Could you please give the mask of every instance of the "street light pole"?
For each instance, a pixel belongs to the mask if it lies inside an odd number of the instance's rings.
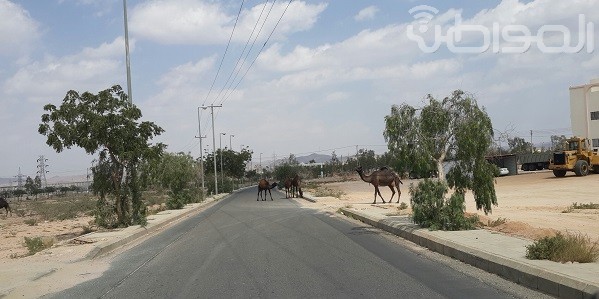
[[[262,154],[264,153],[260,153],[260,158],[259,163],[260,171],[261,175],[263,173],[261,161],[262,159]]]
[[[213,163],[214,167],[215,183],[215,195],[218,194],[218,187],[217,168],[216,157],[215,140],[215,136],[214,115],[214,108],[216,107],[218,108],[223,106],[221,105],[210,105],[208,106],[203,106],[200,108],[205,109],[210,108],[211,110],[212,122],[212,126],[213,146]]]
[[[131,78],[130,65],[129,42],[128,33],[127,7],[126,1],[127,0],[123,0],[124,16],[124,22],[125,38],[126,60],[127,83],[128,93],[128,99],[131,104],[132,102]]]
[[[230,134],[230,144],[229,149],[232,150],[233,150],[232,146],[232,142],[231,141],[232,137],[236,137],[234,136],[236,135]]]
[[[221,177],[221,185],[224,186],[224,180],[223,163],[223,158],[222,141],[222,136],[226,135],[226,133],[220,133],[219,135],[219,139],[220,157]]]

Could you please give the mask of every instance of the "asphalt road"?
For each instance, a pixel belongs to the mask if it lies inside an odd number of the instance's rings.
[[[65,298],[327,298],[491,298],[538,297],[534,291],[514,291],[516,287],[507,282],[494,283],[499,277],[489,277],[475,270],[461,271],[457,268],[420,252],[391,239],[386,233],[357,222],[314,210],[300,207],[294,200],[285,199],[283,193],[273,192],[274,201],[256,201],[256,187],[231,195],[205,211],[187,219],[115,257],[110,268],[100,277],[59,293],[46,297]]]

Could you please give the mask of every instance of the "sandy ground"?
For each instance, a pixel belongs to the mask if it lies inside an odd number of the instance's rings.
[[[591,175],[584,177],[575,177],[573,173],[563,178],[555,178],[551,171],[538,171],[530,173],[496,178],[496,190],[498,206],[493,207],[492,213],[488,215],[476,210],[473,194],[469,193],[466,198],[467,212],[480,214],[481,222],[486,223],[500,219],[508,220],[505,224],[487,228],[531,239],[535,239],[553,234],[557,231],[587,234],[593,240],[599,240],[599,210],[574,210],[568,213],[563,213],[574,203],[599,203],[599,175]],[[353,181],[327,183],[321,187],[343,192],[339,198],[330,197],[324,198],[319,198],[318,203],[309,205],[334,212],[341,207],[348,206],[355,208],[370,206],[374,199],[374,187],[362,181],[357,181],[357,174]],[[405,211],[398,211],[397,194],[392,204],[381,204],[380,197],[377,201],[377,207],[389,209],[389,214],[410,213],[409,209]],[[419,181],[406,179],[401,187],[402,194],[400,200],[410,206],[409,185]],[[382,187],[380,192],[387,201],[392,193],[388,187]],[[311,194],[316,190],[306,190]]]
[[[0,297],[11,292],[8,297],[30,298],[67,288],[85,280],[96,277],[109,267],[110,258],[85,260],[85,255],[93,249],[93,244],[78,244],[71,240],[83,232],[83,228],[89,225],[93,217],[83,217],[72,220],[47,222],[41,222],[31,226],[23,222],[29,218],[12,215],[7,217],[2,209],[0,216],[0,275],[4,274],[3,279],[9,279],[8,283],[19,287],[7,290],[0,287]],[[492,214],[488,215],[476,210],[472,194],[468,194],[466,201],[468,212],[479,214],[483,223],[503,219],[508,220],[503,225],[486,228],[530,239],[534,239],[560,231],[586,234],[594,240],[599,240],[599,210],[580,210],[564,213],[573,203],[599,203],[599,175],[590,175],[586,177],[576,177],[570,174],[564,178],[556,178],[547,170],[513,176],[496,178],[496,192],[498,199],[498,206],[494,207]],[[319,197],[316,203],[298,200],[304,206],[334,213],[341,207],[371,208],[375,189],[369,184],[359,180],[356,175],[349,177],[349,181],[334,182],[340,178],[328,180],[317,188],[327,188],[342,195],[338,197]],[[24,237],[37,237],[39,236],[54,239],[54,247],[30,256],[26,256],[28,251],[24,243]],[[410,210],[400,210],[395,196],[393,203],[382,204],[379,198],[375,207],[388,210],[388,215],[409,214]],[[409,185],[418,181],[406,179],[401,187],[402,195],[399,202],[409,204]],[[387,201],[391,195],[390,189],[385,187],[380,190]],[[31,278],[32,273],[41,276],[33,281],[27,281],[27,277]],[[306,194],[315,194],[317,190],[304,188]],[[58,279],[64,283],[58,285],[54,284]],[[16,273],[6,278],[6,273]]]

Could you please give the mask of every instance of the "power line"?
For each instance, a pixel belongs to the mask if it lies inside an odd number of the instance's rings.
[[[239,85],[243,80],[262,52],[266,45],[269,41],[279,24],[286,12],[288,8],[293,0],[290,0],[284,10],[268,37],[262,46],[254,60],[252,62],[246,70],[244,74],[240,79],[235,86],[231,91],[220,103],[222,105],[231,95],[237,88]]]
[[[274,1],[264,20],[250,47],[250,48],[244,58],[243,58],[245,51],[249,43],[252,38],[261,19],[265,9],[269,1],[267,0],[264,5],[250,35],[247,40],[241,53],[234,67],[226,81],[213,102],[213,105],[221,95],[224,90],[227,87],[228,83],[230,87],[237,77],[249,55],[254,46],[255,42],[260,34],[265,23],[269,16],[276,1]],[[242,59],[242,57],[243,61],[240,66],[239,64]],[[233,80],[230,79],[233,75]],[[239,70],[237,67],[239,66]],[[229,83],[231,81],[231,85]]]
[[[238,20],[244,4],[244,0],[242,0],[238,14],[235,21],[234,26],[228,41],[227,45],[216,74],[214,79],[208,92],[202,104],[202,106],[204,106],[213,88],[221,69],[224,60],[228,51],[232,38],[233,35],[235,31]]]

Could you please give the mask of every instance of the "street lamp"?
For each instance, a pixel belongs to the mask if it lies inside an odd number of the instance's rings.
[[[219,136],[219,141],[220,155],[221,173],[221,185],[224,186],[224,181],[223,164],[223,159],[222,142],[222,136],[226,135],[226,133],[220,133]]]
[[[262,161],[262,154],[264,153],[260,153],[259,166],[260,170],[259,168],[261,174],[263,173],[262,168],[261,159]]]

